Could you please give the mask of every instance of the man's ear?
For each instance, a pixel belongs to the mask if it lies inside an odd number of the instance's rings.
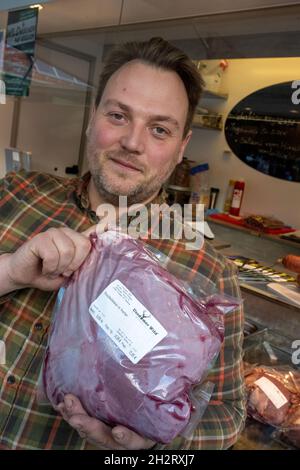
[[[178,164],[182,161],[184,153],[188,143],[189,143],[190,139],[192,135],[192,131],[190,130],[187,134],[182,141],[180,149],[177,160],[177,164]]]
[[[94,120],[96,112],[96,110],[95,106],[93,106],[90,117],[89,118],[88,127],[87,125],[86,132],[85,131],[87,137],[89,135],[92,123]]]

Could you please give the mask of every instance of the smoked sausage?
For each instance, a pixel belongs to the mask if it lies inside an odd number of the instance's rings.
[[[286,255],[282,260],[282,264],[288,269],[296,273],[299,273],[297,280],[298,284],[300,285],[300,256],[292,255]]]

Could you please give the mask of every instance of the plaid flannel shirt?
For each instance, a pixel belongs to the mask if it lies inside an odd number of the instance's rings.
[[[86,449],[94,448],[77,434],[50,405],[39,405],[36,398],[37,383],[42,364],[52,312],[57,292],[47,292],[29,288],[25,288],[0,297],[0,339],[6,344],[6,364],[0,364],[0,449]],[[0,254],[13,252],[29,238],[52,227],[67,226],[77,231],[83,231],[97,222],[97,216],[89,207],[87,188],[90,175],[79,178],[66,179],[34,172],[9,173],[0,183]],[[243,314],[241,307],[225,316],[225,338],[221,351],[213,368],[207,378],[215,384],[211,399],[202,418],[191,439],[177,438],[164,448],[171,449],[227,449],[236,441],[244,425],[245,413],[244,386],[242,364]],[[187,266],[194,271],[198,271],[214,282],[221,291],[240,298],[240,294],[235,267],[207,243],[198,251],[186,250],[180,241],[148,239],[146,242],[168,255],[174,260]]]

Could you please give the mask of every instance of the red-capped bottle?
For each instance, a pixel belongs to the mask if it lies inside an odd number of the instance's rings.
[[[234,187],[232,200],[231,205],[229,212],[229,214],[238,217],[239,215],[243,197],[245,188],[245,181],[243,180],[238,180],[237,182],[236,180]]]

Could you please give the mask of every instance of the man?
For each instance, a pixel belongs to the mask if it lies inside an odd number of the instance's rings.
[[[0,449],[83,449],[92,445],[98,448],[121,449],[151,448],[155,443],[121,426],[112,428],[88,416],[75,396],[67,395],[57,409],[39,406],[35,398],[36,383],[40,370],[53,306],[58,287],[82,264],[90,250],[89,239],[82,233],[98,221],[95,212],[102,203],[118,204],[119,195],[127,195],[129,205],[161,201],[161,187],[182,158],[191,134],[191,123],[200,94],[202,83],[197,71],[187,56],[159,37],[143,43],[128,43],[116,49],[109,58],[102,72],[94,111],[89,125],[87,150],[90,172],[81,179],[63,180],[52,176],[33,173],[10,174],[1,182],[0,269],[1,285],[0,338],[6,346],[6,363],[0,367],[1,376]],[[209,405],[191,440],[179,437],[166,448],[218,449],[228,448],[235,442],[243,426],[245,416],[243,386],[242,357],[243,318],[241,308],[226,316],[225,341],[217,362],[208,379],[216,384]],[[147,243],[153,244],[174,259],[207,276],[223,291],[231,295],[240,296],[234,267],[207,244],[199,251],[183,249],[179,242],[149,239]]]

